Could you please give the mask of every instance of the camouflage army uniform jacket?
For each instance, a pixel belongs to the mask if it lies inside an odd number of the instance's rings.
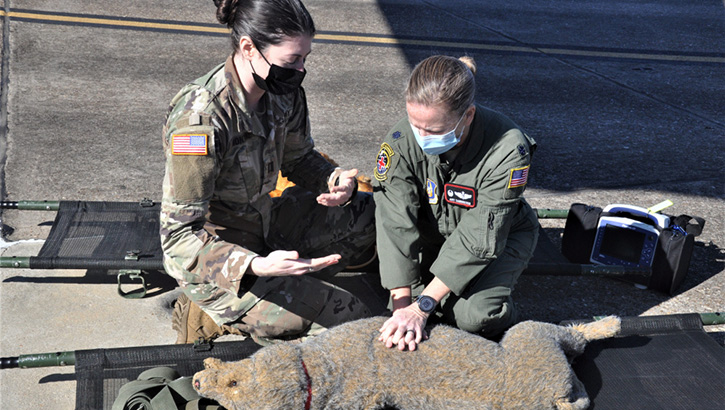
[[[420,284],[419,260],[420,240],[441,249],[430,270],[457,295],[504,250],[509,232],[519,229],[537,229],[538,223],[535,213],[522,197],[526,184],[535,141],[523,133],[514,122],[501,114],[477,105],[476,113],[467,139],[450,165],[442,161],[440,156],[425,154],[416,142],[409,122],[405,118],[396,124],[385,139],[377,156],[374,199],[376,204],[377,242],[382,284],[389,289]]]
[[[182,89],[172,100],[163,133],[166,164],[160,225],[165,271],[177,280],[195,302],[212,311],[228,306],[230,298],[238,297],[241,282],[253,257],[264,248],[258,245],[268,233],[272,201],[268,194],[275,189],[278,171],[297,184],[315,193],[327,190],[326,180],[335,168],[313,149],[313,141],[310,136],[307,104],[303,88],[284,96],[265,93],[260,102],[263,112],[250,112],[245,103],[244,93],[231,56],[226,62]],[[243,239],[248,237],[256,239],[250,248]],[[241,238],[233,243],[218,236]]]

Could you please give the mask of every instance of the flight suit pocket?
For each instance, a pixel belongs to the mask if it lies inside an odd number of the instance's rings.
[[[496,257],[502,253],[505,247],[508,234],[511,225],[510,208],[488,208],[482,207],[480,218],[481,222],[479,240],[480,242],[477,251],[477,257],[484,259],[491,259]]]

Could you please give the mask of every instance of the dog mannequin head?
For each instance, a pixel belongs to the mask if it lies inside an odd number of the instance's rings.
[[[193,379],[194,387],[205,397],[211,398],[230,410],[260,409],[259,403],[268,403],[269,409],[277,409],[279,403],[299,403],[295,408],[304,409],[308,397],[309,383],[299,352],[295,347],[287,344],[278,344],[264,349],[252,357],[236,362],[223,362],[214,358],[204,360],[205,370],[196,373]]]

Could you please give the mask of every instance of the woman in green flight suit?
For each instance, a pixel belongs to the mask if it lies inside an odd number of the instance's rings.
[[[507,117],[475,103],[475,64],[472,59],[432,56],[418,64],[411,75],[406,92],[407,117],[396,124],[388,134],[377,156],[375,175],[376,235],[383,286],[390,290],[393,314],[380,330],[379,340],[389,347],[412,350],[427,336],[424,329],[430,314],[460,328],[489,337],[496,336],[516,321],[516,311],[510,295],[515,283],[531,257],[537,241],[539,224],[535,213],[522,196],[526,186],[535,142]]]

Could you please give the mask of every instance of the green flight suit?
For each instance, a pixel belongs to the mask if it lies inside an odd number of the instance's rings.
[[[347,207],[328,207],[317,204],[314,197],[328,190],[327,181],[335,168],[316,151],[310,134],[307,105],[303,88],[283,96],[265,93],[260,102],[260,111],[250,111],[246,106],[244,93],[231,56],[226,62],[182,89],[171,102],[163,133],[166,164],[160,220],[160,230],[166,272],[177,280],[187,295],[219,325],[227,324],[251,335],[268,338],[289,337],[317,331],[338,323],[369,315],[368,308],[354,296],[319,279],[323,274],[294,277],[261,278],[247,273],[252,259],[276,249],[298,251],[301,257],[309,258],[338,253],[342,255],[340,263],[325,270],[328,276],[344,268],[351,258],[370,248],[374,242],[374,205],[370,194],[358,193]],[[298,186],[286,190],[280,198],[271,198],[280,171]]]
[[[518,278],[532,256],[538,236],[539,223],[535,213],[523,197],[535,142],[521,131],[517,125],[506,116],[478,105],[467,140],[454,154],[426,155],[417,143],[407,118],[397,123],[385,138],[377,157],[374,186],[374,197],[376,205],[376,232],[382,284],[387,290],[412,285],[414,295],[420,293],[433,276],[438,277],[452,290],[441,303],[439,312],[445,320],[467,331],[487,335],[496,335],[516,321],[516,315],[511,293]]]

